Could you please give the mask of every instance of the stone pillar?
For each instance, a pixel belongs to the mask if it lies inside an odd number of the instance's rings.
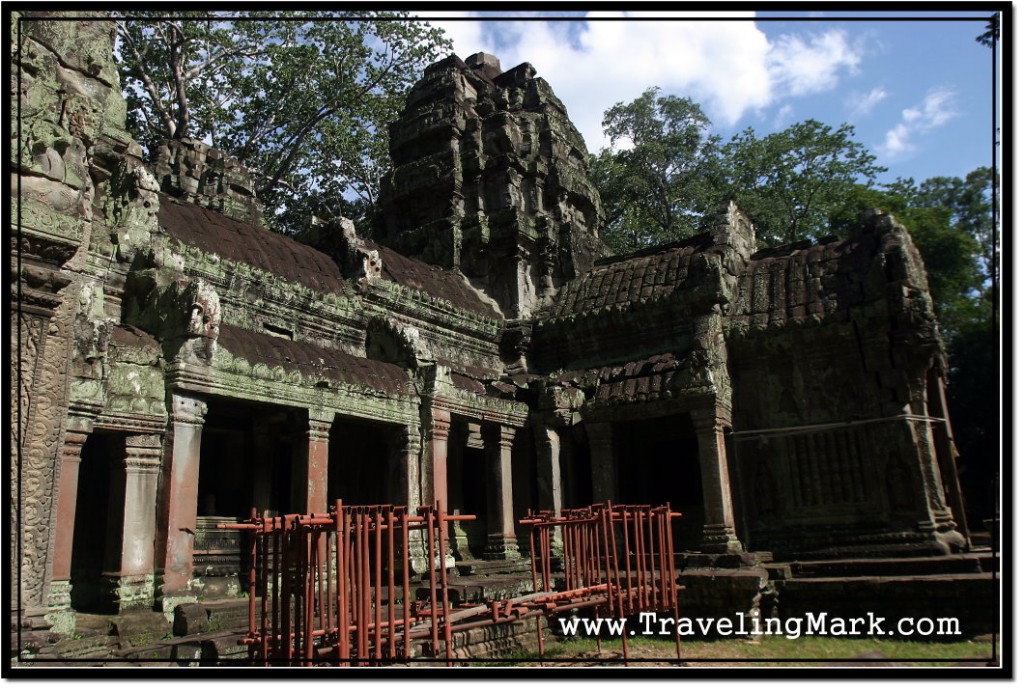
[[[490,425],[482,428],[485,447],[488,540],[484,556],[488,559],[512,560],[521,558],[515,533],[515,524],[512,483],[512,446],[516,429],[505,425]]]
[[[592,499],[594,503],[602,503],[608,501],[615,501],[615,468],[613,428],[611,423],[601,423],[587,422],[586,431],[589,442],[591,457],[592,479]]]
[[[430,489],[429,496],[431,503],[440,502],[443,509],[447,512],[447,465],[448,441],[451,422],[450,412],[446,410],[432,409],[431,418],[426,441],[430,459],[428,483]]]
[[[166,545],[162,580],[161,597],[165,614],[172,612],[177,603],[196,600],[190,589],[193,566],[193,551],[197,511],[199,468],[202,428],[207,407],[203,401],[195,397],[174,392],[171,402],[170,462],[167,471],[167,508]]]
[[[534,428],[537,458],[539,508],[543,510],[550,510],[560,517],[563,506],[563,493],[561,479],[560,452],[561,448],[559,430],[540,423]],[[557,554],[561,554],[562,550],[560,529],[555,529],[552,540],[552,551]]]
[[[702,550],[713,553],[738,553],[744,550],[736,535],[723,425],[716,412],[709,409],[690,413],[698,440],[701,476],[704,499],[705,520]]]
[[[322,513],[327,511],[328,495],[328,451],[330,431],[334,417],[333,413],[310,410],[307,431],[308,442],[304,475],[305,479],[303,513]]]
[[[93,421],[87,418],[71,417],[67,423],[62,451],[57,498],[52,574],[48,590],[46,619],[55,633],[70,634],[75,631],[75,614],[71,607],[71,587],[70,580],[80,465],[82,448],[93,428]]]
[[[142,607],[152,607],[154,600],[154,550],[156,530],[156,514],[157,488],[161,463],[161,436],[152,434],[126,436],[125,443],[123,505],[119,562],[118,572],[109,575],[119,611]]]
[[[964,551],[971,549],[970,535],[965,504],[957,470],[956,458],[958,454],[953,439],[952,429],[950,424],[944,383],[937,374],[930,374],[928,394],[929,400],[928,410],[935,409],[935,414],[943,421],[935,426],[934,437],[940,472],[946,489],[947,500],[964,541]]]
[[[422,448],[419,425],[403,425],[395,434],[392,440],[392,448],[393,462],[397,467],[397,476],[401,485],[396,490],[397,497],[395,503],[404,503],[411,514],[422,504],[422,496],[420,480],[421,476],[421,465],[420,461]]]
[[[925,420],[909,420],[904,423],[910,432],[904,437],[908,441],[906,455],[916,461],[914,470],[920,479],[917,491],[918,515],[918,530],[932,538],[943,552],[958,552],[966,549],[967,541],[961,533],[955,530],[957,526],[950,506],[947,502],[947,487],[941,466],[943,451],[940,447],[945,446],[945,453],[949,462],[953,462],[948,440],[943,440],[944,425],[933,431],[932,422]],[[923,398],[912,401],[910,412],[916,415],[928,416],[930,412]],[[917,391],[924,391],[925,381],[918,379],[912,386]],[[940,443],[937,449],[936,436]],[[955,468],[951,474],[955,477]],[[957,483],[955,490],[960,490]]]
[[[397,469],[397,476],[400,486],[395,488],[396,495],[395,502],[406,506],[409,515],[414,515],[418,507],[422,505],[421,472],[421,453],[422,447],[419,425],[411,424],[403,426],[396,431],[391,441],[392,462]],[[426,572],[426,546],[423,540],[421,531],[411,531],[409,549],[410,572],[421,573]]]

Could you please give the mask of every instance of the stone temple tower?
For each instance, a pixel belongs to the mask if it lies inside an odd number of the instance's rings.
[[[587,152],[583,138],[569,119],[564,106],[528,62],[503,72],[496,57],[480,52],[463,61],[454,55],[429,67],[407,98],[405,110],[390,132],[393,169],[383,181],[377,233],[380,241],[407,255],[442,267],[460,270],[475,287],[492,299],[508,319],[527,318],[566,282],[590,269],[605,248],[596,234],[603,218],[598,192],[586,176]]]

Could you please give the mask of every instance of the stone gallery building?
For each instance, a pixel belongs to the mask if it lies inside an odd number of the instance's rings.
[[[759,250],[750,220],[733,204],[724,205],[710,231],[678,243],[611,257],[597,235],[603,219],[583,140],[548,84],[527,63],[504,72],[493,56],[451,57],[428,68],[391,131],[392,170],[385,180],[374,239],[359,237],[348,221],[316,222],[295,239],[266,230],[249,175],[237,162],[197,141],[170,141],[147,160],[128,134],[108,21],[23,20],[18,23],[16,164],[11,261],[12,505],[13,607],[22,626],[67,628],[75,612],[152,606],[165,611],[238,572],[243,544],[237,534],[214,527],[256,509],[268,515],[326,510],[329,501],[417,506],[436,502],[479,519],[454,525],[454,559],[519,560],[523,552],[517,522],[529,508],[557,510],[604,501],[670,504],[681,512],[676,545],[682,552],[718,554],[767,551],[786,558],[945,554],[965,548],[964,516],[943,390],[946,365],[921,260],[907,231],[890,216],[870,211],[850,237]]]

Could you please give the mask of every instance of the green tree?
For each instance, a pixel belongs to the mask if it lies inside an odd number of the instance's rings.
[[[396,12],[352,11],[340,17],[330,11],[276,12],[238,12],[154,14],[118,20],[120,67],[129,108],[129,125],[142,143],[149,146],[164,138],[201,137],[235,157],[252,171],[272,228],[294,232],[310,214],[331,217],[341,213],[358,214],[376,200],[381,172],[387,164],[387,124],[397,118],[407,92],[427,65],[451,49],[441,31]]]
[[[735,136],[724,148],[725,179],[723,195],[733,198],[755,223],[760,241],[770,246],[830,234],[829,218],[860,185],[870,185],[885,168],[875,165],[875,159],[861,143],[854,141],[854,128],[846,123],[836,130],[813,119],[790,126],[785,130],[759,137],[750,128]]]
[[[974,40],[987,47],[994,47],[1000,36],[1000,13],[994,13],[990,18],[986,26],[986,30]]]
[[[998,218],[996,214],[998,207],[998,179],[991,167],[981,167],[967,174],[966,178],[944,177],[930,178],[922,183],[913,204],[919,207],[941,207],[949,210],[951,223],[959,231],[972,237],[977,241],[979,249],[979,259],[984,267],[986,278],[990,284],[997,285],[999,260],[997,237]]]
[[[710,121],[697,104],[687,98],[661,95],[658,88],[649,88],[637,99],[629,103],[619,103],[606,111],[602,124],[613,148],[603,150],[591,161],[592,178],[600,191],[607,218],[602,237],[613,249],[621,252],[684,238],[698,231],[705,216],[713,205],[714,182],[718,165],[718,138],[708,136]]]

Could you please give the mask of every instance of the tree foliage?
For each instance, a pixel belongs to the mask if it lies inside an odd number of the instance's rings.
[[[829,234],[829,218],[861,184],[870,184],[885,168],[875,165],[875,157],[861,144],[855,140],[853,127],[845,123],[836,130],[815,120],[808,120],[759,138],[750,128],[732,138],[725,148],[723,165],[725,172],[723,195],[734,199],[755,223],[760,241],[770,246]]]
[[[602,236],[613,249],[624,251],[685,237],[705,228],[710,215],[721,201],[733,198],[755,222],[760,242],[770,245],[829,234],[829,219],[860,184],[870,184],[884,168],[875,164],[875,157],[854,138],[854,129],[848,124],[835,129],[811,119],[762,137],[749,128],[726,143],[709,134],[711,123],[699,105],[689,99],[664,94],[652,87],[631,103],[618,103],[605,113],[604,132],[613,144],[593,158],[592,172],[609,220]]]
[[[595,183],[600,191],[608,220],[602,236],[615,250],[624,251],[687,237],[697,231],[712,202],[718,154],[718,139],[706,134],[711,123],[698,104],[687,98],[661,95],[658,88],[649,88],[637,99],[630,103],[619,103],[606,111],[603,123],[605,134],[611,139],[612,148],[603,150],[593,160],[591,169]]]
[[[229,153],[255,173],[258,193],[275,228],[292,231],[311,214],[328,217],[363,210],[377,198],[380,175],[387,164],[387,124],[397,118],[406,94],[425,66],[451,49],[440,30],[410,19],[405,13],[373,11],[346,12],[344,19],[329,11],[279,12],[197,12],[131,14],[131,19],[118,20],[120,67],[129,108],[129,126],[143,145],[150,146],[165,138],[198,137]]]
[[[986,30],[980,35],[975,40],[986,47],[994,47],[1000,37],[1000,14],[997,12],[992,15],[986,25]]]

